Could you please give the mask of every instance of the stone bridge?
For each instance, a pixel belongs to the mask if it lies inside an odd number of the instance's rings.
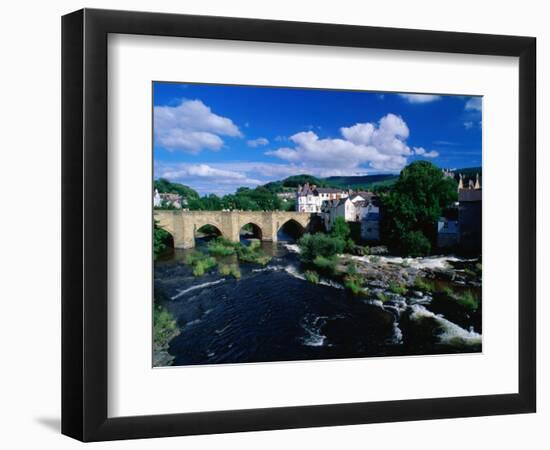
[[[242,211],[192,211],[170,210],[154,210],[154,217],[160,226],[172,235],[175,248],[191,248],[195,246],[195,235],[197,230],[205,225],[211,225],[217,228],[222,236],[234,242],[239,242],[241,228],[249,223],[260,229],[261,240],[277,242],[277,233],[286,223],[295,222],[305,231],[310,227],[312,218],[315,214],[299,212],[270,211],[266,212]]]

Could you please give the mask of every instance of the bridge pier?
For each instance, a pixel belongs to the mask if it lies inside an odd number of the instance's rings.
[[[197,230],[205,225],[215,226],[225,238],[233,242],[240,242],[240,231],[243,226],[249,223],[256,225],[261,231],[261,240],[269,242],[277,242],[277,231],[291,219],[307,229],[311,221],[312,213],[272,211],[257,212],[249,211],[192,211],[170,210],[153,210],[154,218],[160,226],[172,235],[175,248],[187,249],[195,247],[195,235]]]

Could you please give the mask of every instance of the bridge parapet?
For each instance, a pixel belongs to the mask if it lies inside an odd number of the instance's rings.
[[[251,223],[258,227],[261,231],[262,240],[277,242],[277,233],[288,221],[294,221],[305,229],[309,229],[313,213],[278,211],[192,211],[170,210],[154,210],[154,217],[162,228],[172,234],[175,248],[191,248],[195,246],[195,232],[204,225],[211,225],[216,227],[224,237],[234,242],[239,242],[241,228],[245,225]]]

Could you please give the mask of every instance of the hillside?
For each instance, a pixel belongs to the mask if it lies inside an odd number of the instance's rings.
[[[324,179],[327,182],[336,187],[357,189],[370,189],[376,187],[391,186],[398,178],[398,174],[377,174],[375,175],[353,176],[335,176]]]
[[[160,194],[161,193],[173,193],[181,195],[183,199],[184,198],[188,200],[195,199],[199,198],[199,194],[194,190],[188,186],[178,183],[171,182],[163,178],[161,178],[154,181],[154,188],[158,190]]]

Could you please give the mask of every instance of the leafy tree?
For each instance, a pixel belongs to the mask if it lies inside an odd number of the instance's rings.
[[[313,264],[317,256],[328,258],[343,252],[346,245],[346,243],[343,238],[330,236],[323,233],[318,233],[314,234],[306,234],[297,241],[300,248],[300,259],[307,264]]]
[[[349,224],[345,221],[344,217],[336,217],[333,223],[331,231],[331,235],[337,237],[341,238],[346,241],[350,236],[351,232]]]
[[[170,235],[167,231],[158,226],[157,220],[154,222],[153,239],[153,252],[154,260],[156,260],[161,253],[166,249],[167,245]]]
[[[444,178],[441,170],[430,162],[424,161],[415,161],[401,171],[399,178],[389,193],[382,196],[382,204],[383,210],[381,228],[383,237],[392,251],[402,254],[428,254],[431,248],[431,243],[435,243],[436,235],[436,223],[441,214],[442,209],[457,199],[457,182],[451,178]]]
[[[221,198],[214,194],[210,194],[200,198],[194,199],[189,201],[188,205],[190,210],[198,210],[219,211],[223,209],[223,204]]]
[[[407,231],[403,236],[401,242],[402,247],[407,250],[407,254],[414,257],[424,256],[430,253],[432,245],[426,236],[420,231]]]
[[[154,188],[158,190],[161,193],[175,193],[180,195],[188,200],[195,199],[199,199],[199,194],[194,190],[188,186],[179,183],[175,183],[171,182],[163,178],[154,181]]]

